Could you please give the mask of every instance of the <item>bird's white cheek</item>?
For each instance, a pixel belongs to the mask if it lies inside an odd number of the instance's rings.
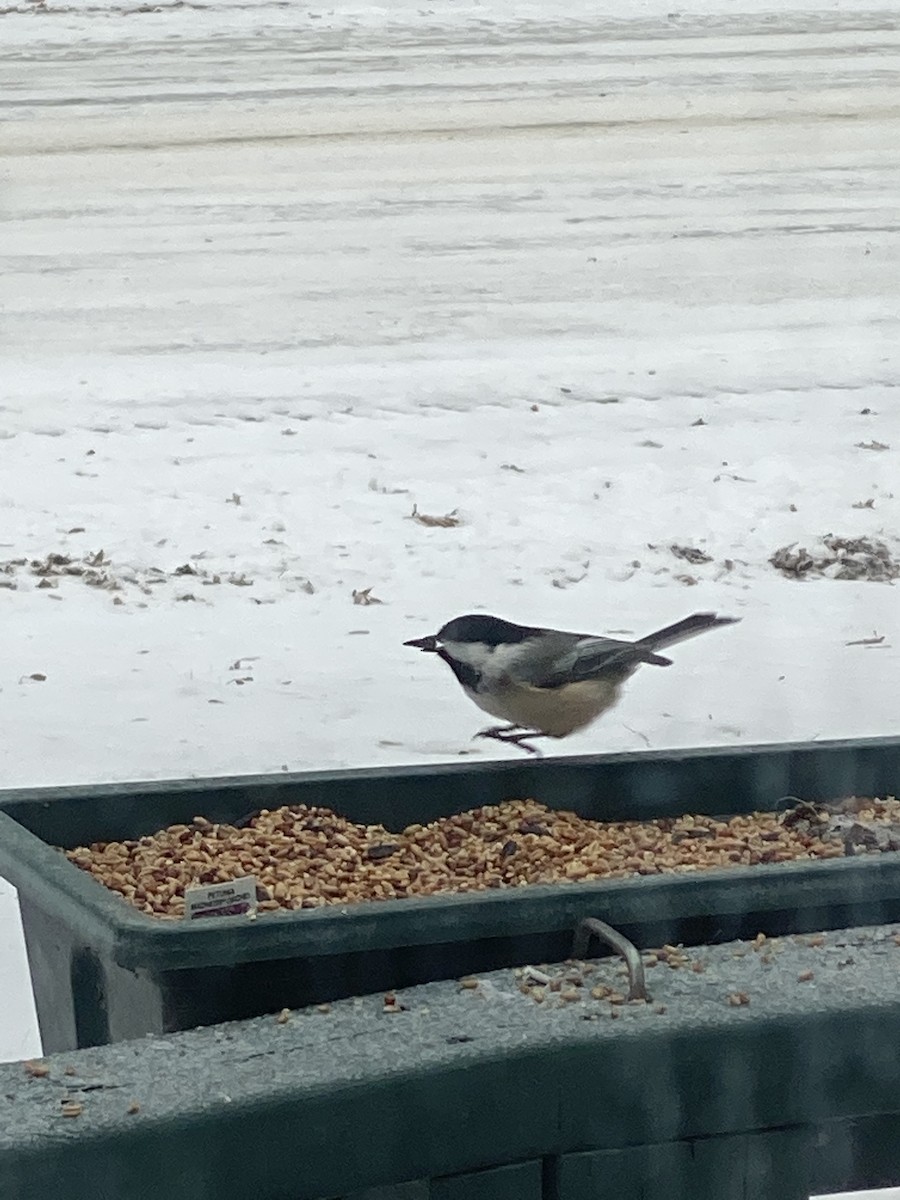
[[[499,678],[507,675],[515,679],[518,675],[517,665],[523,658],[527,658],[528,650],[531,643],[518,643],[510,645],[500,645],[489,649],[490,670],[493,675]]]
[[[472,667],[480,673],[483,672],[492,655],[491,649],[483,643],[466,643],[447,641],[443,644],[445,650],[455,659]]]

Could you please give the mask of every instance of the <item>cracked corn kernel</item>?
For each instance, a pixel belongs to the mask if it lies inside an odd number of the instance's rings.
[[[393,833],[379,825],[356,824],[325,808],[301,805],[262,810],[239,827],[194,816],[189,824],[174,824],[152,835],[119,842],[99,842],[65,851],[69,860],[140,910],[157,917],[182,918],[185,888],[197,884],[218,884],[252,874],[261,888],[260,913],[456,892],[465,893],[543,884],[630,878],[646,873],[667,874],[713,869],[748,870],[756,863],[833,857],[844,852],[841,845],[782,820],[779,813],[740,814],[724,820],[695,814],[652,821],[593,821],[569,812],[556,812],[532,800],[516,800],[479,808]],[[866,801],[859,818],[887,823],[900,822],[900,802],[891,798]],[[669,946],[646,958],[676,967],[687,964],[681,948]],[[515,841],[516,853],[503,853]]]

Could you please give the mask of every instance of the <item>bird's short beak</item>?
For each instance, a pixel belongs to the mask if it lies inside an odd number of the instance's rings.
[[[436,652],[438,648],[436,636],[430,635],[422,638],[410,640],[403,643],[406,646],[417,648],[425,652]]]

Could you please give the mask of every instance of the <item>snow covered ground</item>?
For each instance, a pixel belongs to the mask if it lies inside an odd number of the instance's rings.
[[[470,739],[483,722],[440,664],[400,645],[459,613],[481,608],[524,622],[636,635],[705,607],[743,617],[742,624],[677,648],[672,669],[643,671],[616,712],[562,746],[569,753],[897,733],[898,589],[884,582],[785,578],[767,560],[785,544],[816,548],[824,535],[877,538],[900,561],[900,240],[896,220],[900,42],[894,11],[863,3],[702,0],[675,12],[671,0],[630,0],[610,18],[579,2],[360,6],[20,3],[0,13],[3,369],[0,405],[1,786],[13,786],[481,758],[513,752]],[[0,1020],[0,1059],[38,1049],[14,897],[8,887],[0,897],[0,965],[10,982]],[[454,521],[423,526],[412,511]]]

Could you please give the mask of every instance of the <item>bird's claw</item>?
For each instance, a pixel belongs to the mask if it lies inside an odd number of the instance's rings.
[[[490,727],[478,732],[474,737],[496,740],[506,744],[513,745],[527,753],[542,758],[542,752],[539,748],[529,744],[529,739],[540,736],[545,736],[539,731],[524,729],[516,723],[504,726]]]
[[[522,728],[521,726],[512,723],[503,726],[487,727],[479,731],[473,736],[473,740],[484,738],[502,740],[502,736]]]

